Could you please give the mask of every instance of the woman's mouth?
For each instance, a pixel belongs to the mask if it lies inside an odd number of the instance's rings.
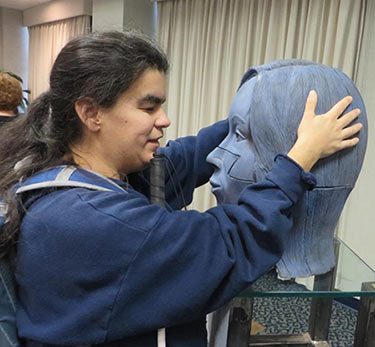
[[[154,146],[154,150],[155,150],[160,147],[160,145],[159,140],[150,140],[146,142],[151,145],[153,148]]]

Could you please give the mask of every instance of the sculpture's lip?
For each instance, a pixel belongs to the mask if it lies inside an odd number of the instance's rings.
[[[221,190],[221,188],[219,187],[212,187],[211,190],[212,193],[215,193]]]

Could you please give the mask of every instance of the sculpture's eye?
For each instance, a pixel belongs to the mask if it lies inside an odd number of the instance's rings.
[[[236,137],[236,141],[238,142],[241,141],[246,140],[246,137],[237,129],[235,132]]]

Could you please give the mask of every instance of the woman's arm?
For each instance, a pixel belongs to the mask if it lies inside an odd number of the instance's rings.
[[[194,189],[199,186],[206,183],[212,174],[214,169],[212,165],[206,162],[207,155],[218,145],[228,133],[228,121],[224,120],[216,123],[208,127],[201,129],[196,136],[189,136],[180,138],[173,141],[169,141],[166,147],[160,149],[159,154],[166,156],[166,169],[165,173],[166,181],[166,201],[175,209],[180,209],[183,205],[183,200],[187,204],[191,203]],[[183,194],[184,199],[179,195]],[[178,194],[176,197],[176,190]]]

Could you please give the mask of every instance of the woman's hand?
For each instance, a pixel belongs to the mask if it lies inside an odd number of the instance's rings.
[[[304,114],[299,126],[297,133],[298,137],[296,142],[287,155],[297,162],[305,171],[309,171],[318,160],[333,154],[343,149],[355,146],[359,141],[358,137],[352,137],[362,129],[362,124],[359,123],[349,126],[360,114],[360,109],[355,109],[341,116],[344,111],[352,101],[352,97],[348,96],[342,99],[326,113],[322,115],[316,116],[315,111],[317,103],[317,95],[315,91],[310,91],[306,103]]]

